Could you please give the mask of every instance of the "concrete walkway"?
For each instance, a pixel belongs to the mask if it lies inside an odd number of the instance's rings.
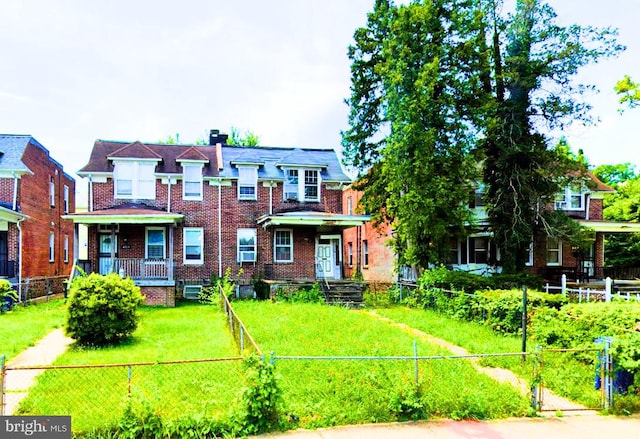
[[[640,437],[640,417],[623,417],[591,415],[586,416],[559,418],[521,418],[496,421],[460,421],[440,420],[402,423],[357,425],[314,430],[300,430],[259,436],[265,439],[351,439],[355,438],[378,439],[417,439],[421,438],[438,439],[552,439],[560,438],[599,439],[607,438],[631,439]]]
[[[542,407],[543,413],[549,416],[553,416],[555,411],[559,410],[568,415],[594,415],[595,411],[589,410],[583,406],[553,393],[548,388],[542,388]],[[377,319],[399,328],[413,336],[420,338],[430,343],[443,347],[454,355],[466,356],[471,354],[466,349],[402,323],[398,323],[388,318],[381,316],[374,311],[369,311],[368,314]],[[523,395],[528,396],[530,392],[529,382],[519,377],[510,370],[496,367],[487,367],[479,365],[479,357],[469,359],[478,371],[487,375],[500,382],[511,384]]]
[[[29,388],[34,385],[37,376],[44,372],[42,369],[37,369],[37,366],[46,366],[52,364],[58,356],[65,352],[69,346],[74,340],[64,335],[63,329],[56,329],[40,340],[33,346],[27,349],[6,364],[5,389],[5,400],[4,415],[12,415],[18,407],[19,403],[27,396]]]

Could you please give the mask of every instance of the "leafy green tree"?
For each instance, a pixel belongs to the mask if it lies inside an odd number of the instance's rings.
[[[619,100],[620,104],[626,105],[630,108],[634,108],[640,104],[640,83],[634,82],[629,75],[625,75],[623,79],[617,82],[614,89],[618,95],[622,95]]]
[[[636,177],[623,180],[619,182],[609,180],[608,183],[615,183],[616,192],[605,197],[604,204],[605,206],[603,214],[606,220],[615,221],[621,221],[640,222],[640,177]],[[605,248],[605,259],[607,266],[632,266],[636,267],[640,265],[640,234],[635,233],[631,234],[623,233],[618,234],[612,234],[607,236]],[[631,171],[624,164],[619,166],[623,166],[627,172]],[[613,178],[619,178],[617,175]]]
[[[239,129],[235,127],[231,127],[230,134],[226,144],[230,145],[247,146],[253,147],[258,146],[259,142],[259,138],[256,134],[249,130],[246,130],[242,135]]]
[[[639,176],[636,172],[635,166],[629,162],[619,164],[610,164],[600,165],[593,169],[593,174],[605,183],[611,186],[615,186],[628,180],[631,180]]]
[[[515,271],[524,266],[531,237],[539,230],[554,234],[554,222],[547,218],[545,209],[565,182],[567,171],[578,167],[575,161],[551,147],[545,131],[576,119],[589,122],[589,106],[577,97],[590,87],[573,84],[572,77],[581,67],[620,50],[612,30],[577,26],[563,27],[556,24],[554,10],[537,0],[517,0],[515,14],[503,16],[501,2],[493,0],[427,0],[398,7],[388,0],[377,0],[365,26],[354,33],[355,44],[349,49],[352,79],[349,127],[343,134],[345,162],[361,172],[357,187],[363,189],[363,205],[378,221],[387,220],[394,223],[398,247],[405,246],[408,261],[425,266],[445,253],[447,238],[453,233],[461,234],[470,218],[465,206],[480,167],[483,171],[487,210],[506,271]]]

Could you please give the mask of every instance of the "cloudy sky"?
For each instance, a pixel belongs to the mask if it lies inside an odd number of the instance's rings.
[[[95,139],[155,141],[179,134],[181,142],[194,142],[215,127],[227,133],[232,126],[255,132],[264,146],[340,147],[340,130],[347,128],[347,108],[343,100],[349,95],[349,63],[346,53],[355,29],[363,24],[374,0],[186,0],[180,1],[150,0],[0,0],[0,133],[31,134],[72,174],[85,164]],[[640,36],[637,0],[551,0],[562,22],[619,27],[621,42],[629,47],[622,56],[587,69],[580,78],[601,88],[601,94],[590,98],[601,121],[597,127],[573,126],[564,133],[575,150],[582,147],[592,164],[631,162],[640,164],[637,138],[640,109],[618,113],[617,98],[611,89],[626,73],[640,81]]]

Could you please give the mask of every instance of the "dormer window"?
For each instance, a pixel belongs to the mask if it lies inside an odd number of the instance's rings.
[[[155,199],[155,162],[116,161],[114,172],[115,199]]]
[[[316,202],[320,200],[320,187],[321,179],[319,174],[319,170],[315,169],[293,168],[286,168],[284,171],[284,184],[283,197],[285,201],[297,201]]]
[[[202,192],[203,190],[203,184],[202,186],[203,178],[202,173],[203,165],[199,163],[191,164],[182,163],[183,171],[183,199],[188,200],[202,200],[203,196]]]
[[[257,200],[257,166],[242,166],[238,165],[238,200]]]
[[[555,210],[584,210],[585,196],[587,190],[585,186],[581,184],[571,184],[566,187],[564,191],[560,193],[556,196],[555,205]]]

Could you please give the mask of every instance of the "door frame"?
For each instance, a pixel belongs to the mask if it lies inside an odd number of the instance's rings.
[[[342,263],[343,259],[342,250],[342,236],[339,234],[324,234],[316,236],[315,243],[315,249],[314,253],[316,258],[316,277],[323,279],[342,279]],[[318,259],[318,250],[320,246],[328,246],[330,251],[332,266],[331,272],[327,273],[328,272],[318,270],[319,264]],[[326,242],[321,243],[321,241],[330,241]]]

